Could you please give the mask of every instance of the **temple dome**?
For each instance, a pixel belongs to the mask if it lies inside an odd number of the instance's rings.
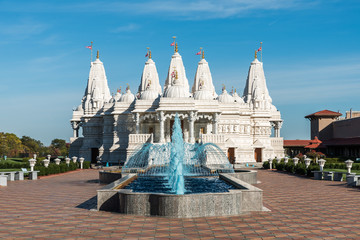
[[[132,103],[135,99],[135,98],[134,94],[132,94],[129,88],[125,91],[127,92],[120,97],[120,102]]]
[[[115,98],[114,96],[115,101],[119,101],[122,95],[119,91],[118,91],[115,96]]]
[[[235,102],[240,103],[244,103],[244,100],[237,94],[236,89],[233,95],[232,95],[235,101]]]
[[[235,99],[229,94],[227,93],[226,89],[223,89],[222,94],[221,93],[218,97],[219,102],[224,103],[234,103]]]
[[[75,111],[83,111],[83,108],[81,103],[76,109]]]
[[[194,95],[194,99],[197,100],[213,100],[214,98],[213,94],[212,93],[212,92],[205,88],[206,89],[201,89],[195,92]]]
[[[141,95],[140,99],[143,100],[154,100],[160,96],[158,92],[153,89],[149,89],[145,91],[141,94]]]
[[[189,93],[186,90],[184,86],[180,85],[171,85],[166,91],[164,95],[164,97],[173,98],[186,98],[190,97]]]

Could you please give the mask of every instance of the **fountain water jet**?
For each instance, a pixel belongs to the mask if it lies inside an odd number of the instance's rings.
[[[173,128],[172,143],[160,144],[147,143],[139,147],[134,153],[126,162],[122,170],[123,173],[136,173],[140,176],[154,176],[166,178],[171,193],[180,194],[186,193],[184,177],[205,176],[217,176],[219,172],[226,173],[233,173],[234,171],[224,152],[216,145],[212,143],[200,144],[198,143],[192,144],[184,142],[179,116],[176,114]]]

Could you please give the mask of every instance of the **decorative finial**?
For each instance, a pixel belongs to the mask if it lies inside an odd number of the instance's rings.
[[[99,59],[99,50],[97,50],[97,59]]]
[[[236,92],[236,87],[235,89],[235,94]]]
[[[127,82],[126,86],[127,84],[126,91],[130,90],[130,87],[128,83]]]
[[[202,50],[202,59],[206,58],[204,56],[204,50]],[[201,47],[200,49],[202,49]]]
[[[255,50],[255,59],[257,59],[257,50]]]
[[[178,45],[179,44],[175,43],[175,52],[178,52]]]
[[[149,50],[149,59],[153,58],[152,57],[151,54],[151,50]]]
[[[121,85],[119,88],[119,93],[121,93]]]
[[[225,91],[226,89],[225,84],[222,84],[222,91]]]

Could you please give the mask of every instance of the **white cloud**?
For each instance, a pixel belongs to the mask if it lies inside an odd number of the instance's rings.
[[[118,27],[111,31],[111,32],[118,33],[125,32],[129,32],[139,29],[140,27],[139,25],[132,23],[129,24],[121,26]]]
[[[0,23],[0,36],[7,39],[14,40],[23,40],[28,38],[34,35],[38,35],[42,33],[48,29],[48,25],[30,20],[22,20],[16,23],[6,23],[4,22]]]
[[[62,3],[53,4],[41,1],[14,5],[11,1],[0,4],[1,11],[26,12],[103,12],[124,13],[130,15],[144,15],[154,17],[162,16],[171,17],[178,19],[212,19],[217,18],[240,17],[259,10],[283,10],[292,9],[299,10],[317,5],[319,1],[302,0],[212,0],[179,0],[181,1],[156,0],[138,1],[89,1],[85,3],[62,4]]]

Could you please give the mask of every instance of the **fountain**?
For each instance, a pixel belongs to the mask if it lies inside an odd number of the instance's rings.
[[[237,177],[224,152],[216,145],[212,143],[198,143],[192,144],[184,142],[179,117],[176,115],[173,127],[172,141],[166,144],[152,143],[142,144],[126,161],[122,169],[122,178],[115,181],[98,191],[98,210],[116,211],[123,213],[139,215],[156,215],[172,217],[191,217],[237,215],[247,211],[262,211],[262,191]]]

